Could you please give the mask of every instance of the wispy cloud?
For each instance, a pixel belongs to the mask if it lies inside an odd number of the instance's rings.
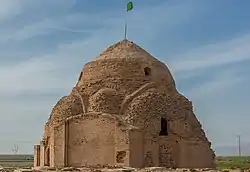
[[[215,43],[191,49],[187,53],[178,54],[173,59],[171,65],[177,79],[177,84],[181,89],[193,102],[195,111],[202,123],[204,128],[213,144],[214,148],[217,145],[226,145],[234,144],[235,138],[237,134],[242,134],[245,142],[249,142],[246,137],[250,134],[246,121],[250,120],[249,116],[247,115],[249,110],[249,96],[248,89],[250,84],[248,75],[249,76],[250,72],[247,67],[250,63],[248,46],[250,42],[249,33],[229,40],[215,42]],[[233,152],[228,152],[229,154]]]
[[[230,40],[215,42],[209,45],[202,46],[197,48],[191,49],[187,52],[182,54],[178,54],[173,58],[174,62],[170,62],[172,67],[174,68],[176,72],[183,72],[201,69],[217,67],[223,67],[224,65],[228,65],[233,63],[242,62],[246,61],[250,59],[250,51],[249,47],[250,43],[250,34],[245,34],[247,35],[242,35],[238,37],[230,39]]]
[[[25,3],[24,3],[20,1],[11,0],[7,1],[1,1],[0,12],[0,23],[9,19],[10,19],[15,16],[21,13],[24,7]]]
[[[2,68],[2,77],[9,78],[3,85],[1,85],[2,94],[18,93],[19,91],[32,90],[40,91],[48,89],[49,90],[59,86],[57,83],[66,71],[63,70],[70,70],[72,65],[76,65],[78,69],[73,71],[78,73],[84,63],[100,53],[106,47],[122,38],[123,25],[122,16],[107,18],[110,13],[105,13],[102,15],[91,14],[87,18],[85,14],[70,14],[65,16],[65,17],[49,18],[31,24],[5,37],[4,36],[0,38],[4,43],[8,40],[13,41],[20,41],[25,40],[34,36],[38,36],[41,34],[50,34],[53,38],[53,33],[60,30],[68,32],[79,32],[77,30],[69,28],[80,21],[84,23],[95,25],[101,23],[104,28],[97,28],[86,30],[85,31],[90,33],[89,37],[69,43],[59,42],[52,52],[36,56],[31,56],[30,58],[24,57],[24,60],[19,63],[10,66],[5,64]],[[131,18],[132,25],[138,28],[130,32],[141,34],[136,37],[140,38],[148,35],[143,39],[149,39],[148,31],[139,31],[140,24],[135,23],[145,22],[145,25],[152,29],[157,29],[157,26],[162,26],[162,21],[156,20],[149,20],[154,23],[146,24],[145,18],[149,15],[146,9],[144,8],[135,13],[135,18]],[[153,7],[150,7],[152,14],[157,15],[166,9],[161,6],[157,6]],[[173,13],[174,9],[182,12],[185,8],[185,6],[181,4],[180,6],[176,5],[172,7],[168,7]],[[69,90],[69,85],[72,86],[72,80],[70,85],[68,81],[63,84],[59,84],[63,87],[64,86]],[[13,88],[8,87],[14,83],[12,82],[17,82],[18,79],[19,87]],[[185,21],[185,19],[180,18],[176,21]],[[79,33],[84,32],[84,27]],[[153,35],[158,33],[156,32],[150,34]],[[105,22],[100,21],[105,18]],[[112,37],[107,37],[107,35],[112,35]],[[15,55],[19,55],[18,51]],[[41,82],[45,80],[48,82]],[[169,11],[168,14],[172,14]],[[107,24],[106,21],[110,21]]]

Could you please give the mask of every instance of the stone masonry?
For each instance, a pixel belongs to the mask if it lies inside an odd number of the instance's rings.
[[[44,134],[40,144],[34,146],[34,166],[68,167],[66,166],[76,167],[105,165],[114,166],[127,166],[138,168],[158,166],[172,168],[215,168],[214,160],[215,156],[210,143],[207,139],[201,125],[197,119],[193,112],[192,102],[179,93],[176,89],[174,80],[166,65],[153,57],[147,52],[132,42],[125,39],[106,49],[104,52],[85,65],[79,76],[78,81],[72,91],[69,95],[61,98],[53,108],[48,121],[45,125]]]

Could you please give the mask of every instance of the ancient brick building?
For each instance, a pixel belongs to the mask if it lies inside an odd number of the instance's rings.
[[[192,102],[176,91],[175,82],[166,65],[155,58],[135,44],[127,40],[123,40],[111,46],[96,58],[86,64],[81,72],[77,83],[69,95],[61,98],[54,107],[52,111],[49,119],[45,126],[43,138],[39,145],[35,145],[34,156],[34,166],[53,166],[58,167],[69,166],[78,167],[82,166],[109,165],[118,165],[136,167],[156,166],[193,168],[214,167],[214,152],[210,147],[211,145],[206,136],[192,110]]]

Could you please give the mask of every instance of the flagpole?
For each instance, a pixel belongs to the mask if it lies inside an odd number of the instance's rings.
[[[128,28],[127,21],[127,15],[129,14],[125,14],[125,19],[124,32],[124,38],[126,41],[127,37],[127,26]],[[132,1],[130,1],[127,3],[127,7],[126,12],[127,13],[133,9],[133,5]]]
[[[127,39],[127,22],[125,20],[124,33],[124,39]]]
[[[127,20],[128,16],[127,18],[128,13],[127,15],[128,11],[128,9],[125,9],[125,18],[124,31],[124,38],[126,41],[127,37]]]

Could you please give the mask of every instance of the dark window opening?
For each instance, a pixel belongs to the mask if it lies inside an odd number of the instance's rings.
[[[145,67],[144,69],[144,73],[147,77],[148,76],[151,74],[151,69],[149,67]]]
[[[184,126],[187,130],[188,126],[187,123],[185,122]]]
[[[162,118],[161,119],[161,130],[159,134],[161,136],[168,136],[168,124],[166,120]]]
[[[82,76],[83,72],[81,72],[79,77],[78,80],[79,81],[80,81]]]
[[[116,157],[116,162],[119,163],[124,163],[125,161],[126,151],[118,151]]]

